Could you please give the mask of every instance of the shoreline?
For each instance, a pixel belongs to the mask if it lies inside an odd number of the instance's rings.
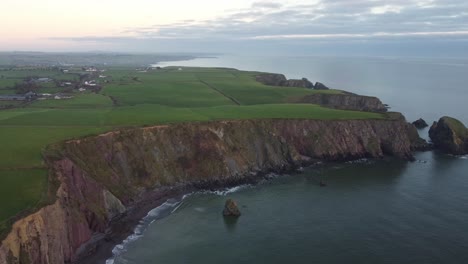
[[[218,122],[211,124],[186,125],[129,130],[124,136],[109,134],[66,143],[62,152],[48,152],[50,161],[56,170],[58,201],[51,206],[43,209],[30,218],[39,220],[53,213],[58,214],[57,223],[52,219],[29,236],[61,237],[61,240],[47,240],[55,247],[67,246],[63,256],[57,256],[57,264],[67,260],[73,263],[103,263],[113,256],[112,250],[135,232],[148,212],[163,204],[168,199],[201,190],[215,190],[255,182],[272,177],[261,177],[271,173],[282,174],[295,172],[299,168],[323,162],[344,162],[363,158],[380,159],[388,155],[411,161],[414,140],[404,119],[393,120],[335,121],[299,120]],[[152,146],[167,148],[176,154],[184,150],[182,158],[170,152],[171,156],[152,156],[141,151],[139,146],[147,149]],[[171,179],[159,178],[147,171],[140,171],[140,161],[150,160],[152,164],[158,162],[156,167],[161,175],[171,175]],[[112,159],[114,163],[108,163],[115,151],[113,143],[131,147],[121,156]],[[17,223],[19,231],[34,232],[33,221],[27,219]],[[76,232],[54,228],[62,221],[67,221]],[[99,180],[91,177],[83,170],[84,166],[94,173],[101,172]],[[35,259],[50,251],[37,251],[31,243]],[[113,186],[128,175],[140,176]],[[175,140],[186,149],[175,149],[170,140]],[[315,142],[323,133],[325,143],[317,146]],[[209,151],[212,155],[199,159],[200,151]],[[249,132],[249,137],[236,132],[239,127]],[[10,240],[13,247],[18,235],[11,233]],[[347,144],[332,144],[338,138]],[[121,198],[114,196],[105,197],[108,192],[113,192]],[[365,144],[359,140],[366,142],[376,140],[376,144]],[[13,257],[21,257],[23,252],[14,253]],[[342,133],[343,126],[348,128],[347,133]],[[78,234],[85,234],[81,242]],[[86,155],[96,151],[96,156]],[[229,162],[236,162],[228,168]],[[141,176],[148,177],[141,182]],[[152,139],[148,135],[158,135]],[[73,215],[76,209],[80,214]],[[305,136],[303,131],[309,131]]]
[[[252,174],[244,178],[224,181],[222,180],[206,182],[197,182],[184,184],[176,186],[159,188],[148,192],[142,195],[140,199],[132,205],[126,212],[112,220],[110,225],[105,234],[95,234],[91,240],[81,247],[78,260],[73,262],[76,264],[105,264],[108,259],[113,257],[113,249],[118,245],[135,233],[135,229],[148,214],[152,210],[158,208],[170,199],[180,199],[184,196],[193,193],[207,191],[219,191],[224,189],[236,187],[248,184],[256,185],[263,180],[269,180],[268,175],[275,174],[281,175],[286,174],[294,174],[301,173],[303,168],[307,168],[315,166],[322,165],[322,162],[315,161],[308,164],[281,169],[274,171],[261,171],[256,174]]]
[[[272,179],[270,175],[283,175],[288,174],[293,175],[303,173],[304,169],[322,166],[327,167],[336,164],[346,164],[352,162],[358,162],[362,160],[371,161],[388,161],[393,157],[385,156],[379,159],[375,158],[364,158],[338,161],[316,160],[297,166],[275,170],[261,171],[256,174],[252,174],[247,177],[236,180],[188,183],[182,185],[158,189],[148,192],[126,212],[123,215],[112,220],[110,228],[106,230],[106,234],[98,235],[99,239],[91,242],[91,250],[82,252],[82,257],[74,264],[106,264],[106,261],[114,256],[112,251],[116,246],[121,244],[132,235],[135,233],[135,229],[148,214],[152,210],[161,206],[170,199],[181,199],[186,195],[199,192],[210,191],[214,192],[244,185],[257,185],[264,180],[268,181]],[[412,162],[409,159],[405,162]]]
[[[130,209],[121,216],[113,219],[111,225],[108,229],[105,234],[98,234],[90,244],[83,246],[92,248],[88,250],[84,249],[83,256],[79,260],[73,263],[80,264],[106,263],[106,260],[113,256],[113,249],[134,233],[134,229],[140,222],[151,210],[160,206],[169,199],[183,196],[186,190],[178,189],[175,190],[167,189],[153,191],[145,196],[148,200],[144,203],[132,206]]]

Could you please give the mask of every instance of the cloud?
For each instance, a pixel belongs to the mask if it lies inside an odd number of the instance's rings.
[[[399,32],[381,32],[362,34],[314,34],[292,35],[270,35],[258,36],[251,38],[254,39],[262,40],[266,40],[295,39],[357,39],[368,38],[366,39],[377,38],[414,37],[457,37],[459,36],[464,37],[468,37],[468,30],[466,31],[440,32]]]
[[[186,20],[175,23],[123,29],[120,35],[114,36],[92,36],[77,38],[69,38],[70,41],[109,42],[125,42],[149,40],[181,40],[190,45],[190,41],[219,43],[268,40],[285,41],[301,40],[314,41],[344,41],[354,39],[371,41],[375,40],[440,39],[458,39],[468,37],[468,1],[461,0],[309,0],[305,1],[259,1],[252,3],[249,8],[232,10],[223,15],[207,20]]]
[[[372,7],[370,11],[373,14],[378,14],[395,13],[400,13],[403,8],[403,6],[397,6],[387,5],[383,5],[385,6],[380,6]]]
[[[274,9],[281,8],[282,6],[282,4],[275,2],[259,1],[260,2],[255,2],[252,4],[252,8],[259,8],[270,9]]]

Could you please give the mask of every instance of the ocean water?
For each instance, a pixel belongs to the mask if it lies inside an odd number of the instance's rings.
[[[115,264],[152,263],[387,263],[468,263],[468,156],[457,157],[433,152],[416,153],[417,162],[412,163],[391,159],[380,161],[363,160],[344,164],[330,164],[309,168],[300,174],[280,175],[254,186],[241,186],[230,190],[190,194],[179,200],[172,200],[150,212],[135,230],[135,234],[114,249],[115,256],[106,262]],[[394,110],[403,112],[410,121],[423,116],[428,122],[436,120],[443,115],[451,115],[468,124],[467,110],[468,88],[468,60],[454,59],[446,60],[379,58],[260,57],[224,56],[219,58],[167,63],[162,65],[235,67],[241,69],[284,73],[290,78],[306,77],[314,81],[320,81],[332,87],[362,94],[378,96]],[[227,221],[220,215],[227,197],[238,201],[242,215],[237,221]],[[328,187],[319,187],[320,178],[327,182]],[[420,132],[426,138],[427,129]]]

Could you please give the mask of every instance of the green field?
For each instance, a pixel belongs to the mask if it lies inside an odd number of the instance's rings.
[[[288,103],[298,98],[315,93],[342,93],[338,90],[318,91],[300,88],[266,86],[255,81],[256,72],[245,72],[232,69],[197,68],[168,68],[141,73],[132,68],[108,68],[106,74],[110,81],[99,93],[83,92],[73,92],[70,99],[56,100],[52,99],[40,100],[12,109],[0,110],[0,190],[0,231],[6,220],[24,210],[37,205],[47,188],[47,170],[41,156],[42,150],[49,144],[67,139],[93,135],[123,127],[188,122],[201,122],[214,120],[284,118],[323,119],[375,119],[384,118],[381,114],[330,109],[310,104],[298,104]],[[65,79],[75,75],[46,71],[35,70],[33,71],[0,71],[9,83],[27,76],[49,77],[59,79]]]

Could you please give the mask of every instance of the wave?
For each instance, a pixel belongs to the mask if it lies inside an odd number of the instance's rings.
[[[455,158],[467,160],[468,159],[468,155],[459,155],[447,154],[447,155],[452,157]]]
[[[133,233],[119,244],[114,247],[112,251],[113,257],[106,260],[106,264],[114,264],[116,259],[124,253],[125,253],[129,244],[137,240],[142,237],[144,232],[148,226],[158,219],[159,219],[173,212],[179,207],[183,200],[186,196],[179,200],[174,199],[170,199],[165,202],[159,206],[151,210],[139,223],[134,229]]]
[[[241,185],[229,188],[222,189],[213,191],[201,191],[196,193],[207,194],[214,194],[220,196],[225,196],[232,193],[237,192],[243,189],[251,187],[253,185],[248,184],[242,185]]]
[[[372,160],[370,160],[366,158],[362,158],[360,159],[349,161],[347,161],[346,164],[368,164],[372,163]]]

